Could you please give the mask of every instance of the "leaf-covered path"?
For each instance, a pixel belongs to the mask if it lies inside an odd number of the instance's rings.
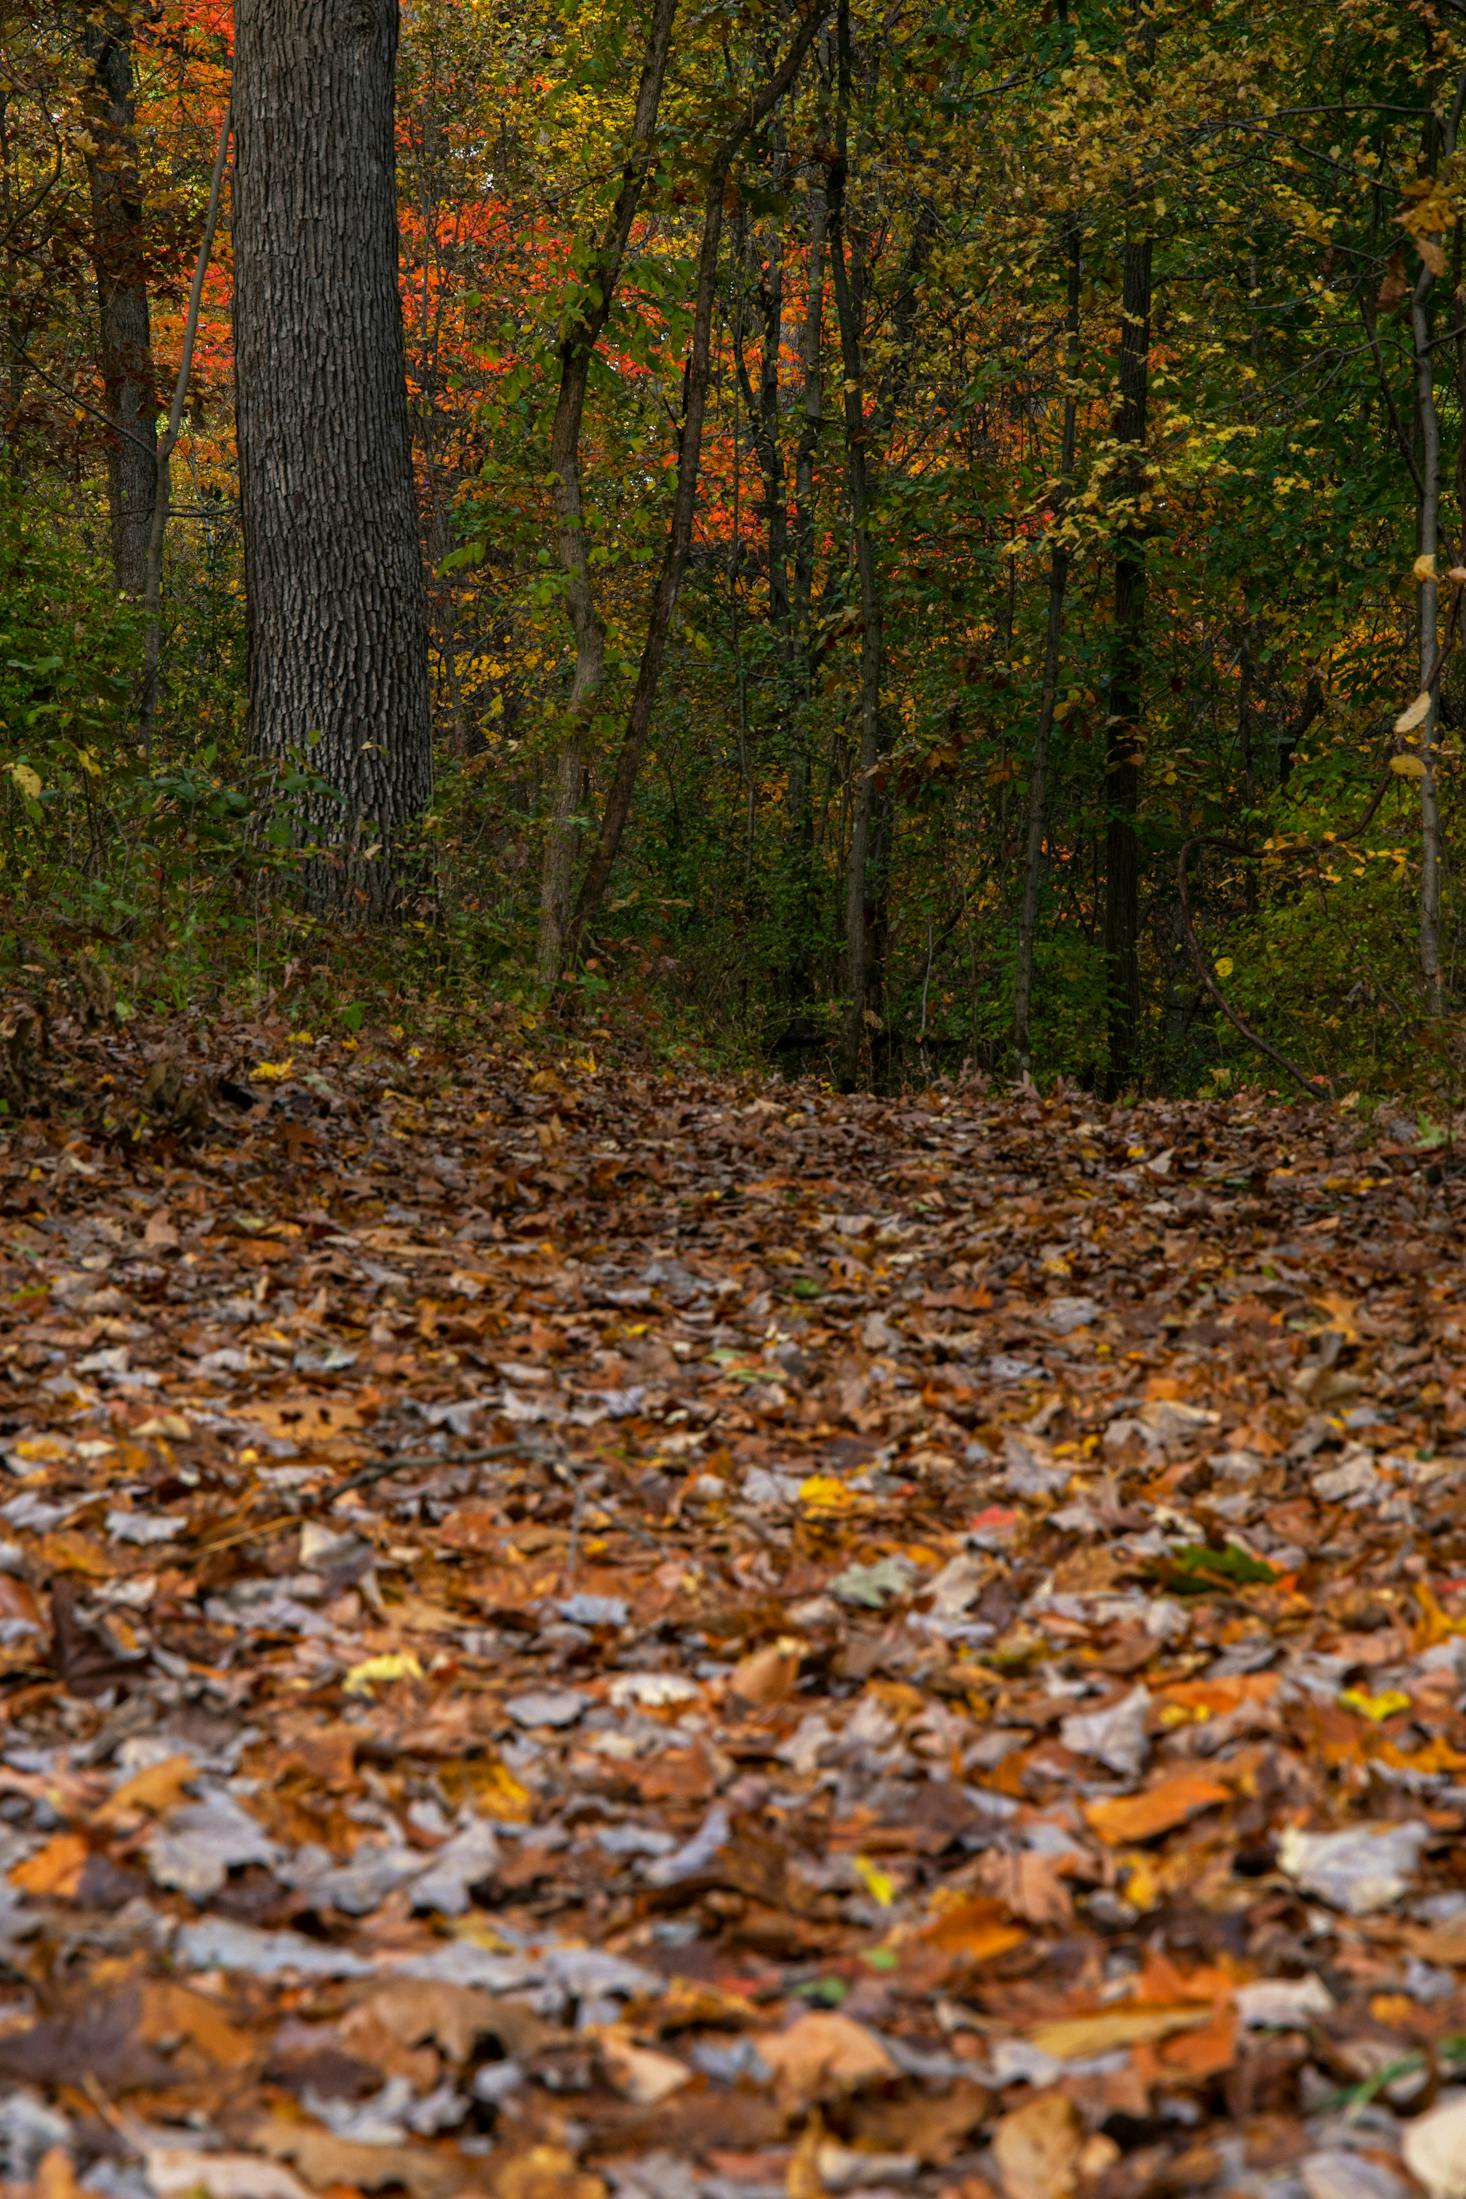
[[[1092,1102],[961,1092],[883,1102],[634,1071],[306,1045],[255,1075],[257,1102],[188,1143],[90,1139],[40,1115],[0,1155],[7,1314],[0,1367],[0,2156],[17,2190],[266,2198],[406,2191],[415,2199],[816,2199],[823,2191],[1099,2199],[1202,2193],[1381,2199],[1410,2188],[1400,2148],[1435,2195],[1466,2189],[1450,2042],[1466,2028],[1466,1622],[1461,1178],[1404,1125],[1232,1104],[1100,1113]]]

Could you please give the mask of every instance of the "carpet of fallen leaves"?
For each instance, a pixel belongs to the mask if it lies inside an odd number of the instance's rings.
[[[0,2172],[38,2199],[296,2199],[405,2192],[412,2199],[814,2199],[843,2192],[1013,2199],[1366,2199],[1466,2193],[1466,1819],[1463,1177],[1407,1123],[1242,1101],[1101,1111],[1093,1100],[953,1089],[895,1102],[604,1065],[294,1040],[240,1071],[190,1140],[81,1133],[62,1112],[22,1121],[0,1153],[5,1315],[0,1360]]]

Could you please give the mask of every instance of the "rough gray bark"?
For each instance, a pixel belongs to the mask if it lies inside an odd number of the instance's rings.
[[[300,839],[322,849],[303,871],[311,905],[355,917],[387,914],[398,895],[401,844],[431,795],[432,766],[425,593],[410,455],[395,197],[394,80],[399,27],[397,0],[240,0],[236,10],[234,235],[236,376],[249,645],[250,740],[264,757],[306,760],[337,798],[306,798],[296,816]]]
[[[93,70],[85,104],[93,148],[87,159],[92,215],[91,248],[97,286],[99,358],[108,424],[108,498],[112,556],[118,588],[136,599],[145,594],[148,542],[156,473],[156,394],[145,256],[145,232],[135,124],[132,23],[123,9],[109,9],[85,29],[85,48]]]

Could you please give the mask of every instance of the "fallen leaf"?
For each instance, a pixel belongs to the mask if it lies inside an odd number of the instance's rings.
[[[152,1817],[163,1817],[182,1803],[188,1789],[198,1779],[198,1768],[191,1757],[177,1753],[145,1767],[119,1784],[96,1814],[94,1822],[101,1827],[124,1826]]]
[[[70,1898],[78,1891],[89,1852],[87,1840],[81,1834],[66,1832],[56,1834],[31,1856],[11,1869],[9,1880],[20,1891],[44,1898]]]
[[[750,1704],[764,1705],[786,1700],[795,1690],[806,1645],[795,1637],[784,1636],[741,1659],[730,1675],[728,1684],[732,1693]]]
[[[1416,1822],[1382,1825],[1363,1825],[1332,1833],[1308,1833],[1292,1825],[1283,1830],[1277,1856],[1282,1870],[1297,1881],[1304,1890],[1355,1916],[1389,1908],[1404,1896],[1429,1836],[1428,1827]]]
[[[1007,1920],[1002,1901],[984,1895],[963,1897],[947,1904],[921,1932],[922,1943],[942,1953],[974,1964],[992,1960],[1027,1941],[1028,1933]]]
[[[606,2199],[606,2185],[598,2176],[577,2169],[573,2156],[558,2145],[536,2144],[506,2156],[496,2156],[492,2164],[492,2189],[495,2199]]]
[[[1160,2007],[1121,2004],[1091,2014],[1057,2019],[1034,2026],[1026,2033],[1030,2044],[1057,2060],[1080,2060],[1118,2047],[1153,2042],[1211,2022],[1213,2013],[1212,2007],[1191,2005]]]
[[[409,1651],[382,1653],[369,1657],[350,1669],[342,1680],[343,1691],[349,1695],[370,1696],[380,1686],[404,1679],[424,1679],[423,1667],[415,1653]]]
[[[51,2147],[38,2164],[32,2199],[85,2199],[82,2187],[77,2181],[74,2166],[70,2155],[63,2147]]]
[[[999,2120],[991,2143],[1005,2199],[1076,2199],[1085,2139],[1084,2125],[1073,2102],[1060,2092],[1039,2092]]]
[[[291,2161],[312,2186],[347,2185],[372,2193],[400,2185],[413,2199],[455,2199],[462,2189],[461,2165],[424,2145],[394,2143],[374,2144],[337,2136],[328,2130],[273,2117],[256,2126],[249,2135],[275,2162]],[[272,2194],[250,2192],[247,2199],[272,2199]],[[285,2193],[281,2199],[295,2199],[295,2193]]]
[[[756,2041],[761,2058],[771,2071],[781,2098],[793,2106],[834,2099],[893,2076],[896,2068],[888,2049],[871,2031],[845,2015],[812,2011],[801,2016],[786,2030],[758,2034]]]
[[[619,2093],[639,2105],[656,2105],[692,2081],[694,2071],[671,2056],[639,2045],[627,2035],[613,2030],[603,2033],[599,2044],[609,2078]]]
[[[1230,1800],[1229,1790],[1217,1781],[1195,1772],[1177,1772],[1137,1795],[1101,1798],[1084,1804],[1084,1816],[1100,1838],[1110,1845],[1139,1843],[1169,1833],[1201,1812]]]
[[[1405,2164],[1431,2199],[1466,2199],[1466,2092],[1445,2095],[1430,2111],[1408,2124],[1403,2135],[1402,2152]]]
[[[282,2163],[243,2153],[208,2153],[189,2148],[148,2146],[143,2153],[145,2172],[156,2199],[312,2199],[305,2185]]]

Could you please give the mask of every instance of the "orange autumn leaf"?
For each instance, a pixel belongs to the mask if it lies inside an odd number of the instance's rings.
[[[180,1803],[190,1785],[198,1777],[197,1766],[186,1754],[175,1754],[142,1769],[119,1785],[96,1815],[95,1821],[100,1827],[120,1824],[135,1816],[163,1817]]]
[[[1197,1773],[1179,1772],[1135,1796],[1106,1797],[1085,1804],[1084,1814],[1091,1827],[1108,1845],[1119,1845],[1146,1841],[1172,1831],[1196,1815],[1229,1799],[1229,1790],[1215,1780]]]
[[[1202,2013],[1206,2020],[1144,2047],[1137,2053],[1136,2064],[1143,2075],[1153,2068],[1156,2080],[1181,2077],[1199,2084],[1230,2069],[1236,2060],[1237,2020],[1235,2009],[1225,2007]]]
[[[63,1832],[55,1835],[40,1849],[9,1872],[10,1883],[23,1892],[41,1897],[70,1898],[77,1893],[89,1853],[85,1837],[73,1832]]]
[[[990,1961],[1026,1941],[1028,1933],[1008,1920],[1002,1903],[984,1895],[958,1899],[921,1930],[922,1944],[949,1957],[974,1962]]]
[[[1211,2008],[1187,2003],[1158,2007],[1125,2003],[1089,2014],[1063,2018],[1033,2026],[1027,2034],[1028,2042],[1057,2060],[1079,2060],[1123,2046],[1144,2044],[1168,2038],[1173,2034],[1207,2025],[1214,2019]]]

